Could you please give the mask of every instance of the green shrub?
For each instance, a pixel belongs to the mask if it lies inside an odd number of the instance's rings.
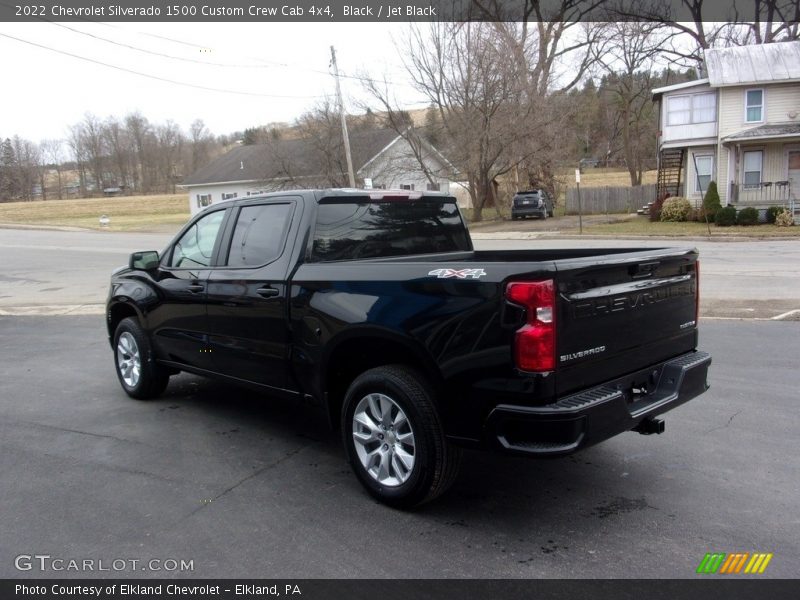
[[[700,214],[700,220],[704,221],[706,214],[709,221],[714,221],[716,213],[722,208],[716,182],[714,181],[710,181],[702,203],[704,214]]]
[[[717,211],[715,215],[714,221],[717,226],[733,226],[736,222],[736,209],[732,206],[726,206]]]
[[[758,210],[752,207],[747,207],[738,212],[736,217],[736,221],[738,225],[747,226],[758,225]]]
[[[792,226],[794,223],[793,218],[790,212],[786,209],[782,209],[776,216],[775,221],[775,225],[781,227],[785,227]]]
[[[686,198],[678,197],[673,197],[665,200],[663,204],[660,216],[660,221],[665,222],[681,222],[689,220],[692,210],[691,204]]]
[[[767,223],[771,224],[775,223],[777,215],[785,210],[782,206],[772,206],[767,209],[766,215]]]

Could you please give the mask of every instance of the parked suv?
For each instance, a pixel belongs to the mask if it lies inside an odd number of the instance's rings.
[[[516,193],[513,199],[512,208],[512,219],[523,218],[529,216],[533,216],[545,219],[553,216],[554,205],[552,197],[543,189],[534,189],[536,190],[521,191]]]

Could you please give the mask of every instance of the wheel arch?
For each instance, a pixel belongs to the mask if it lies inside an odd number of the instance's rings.
[[[110,343],[113,345],[113,338],[116,330],[120,322],[124,319],[130,317],[136,317],[141,325],[143,315],[133,302],[128,299],[123,297],[112,300],[107,310],[107,325]]]
[[[444,384],[443,378],[433,358],[421,344],[397,333],[376,328],[358,328],[336,338],[335,343],[331,343],[323,361],[320,377],[320,387],[324,396],[327,415],[332,425],[338,427],[340,413],[346,391],[354,379],[363,372],[376,367],[395,364],[408,366],[422,373],[437,392],[443,388]]]

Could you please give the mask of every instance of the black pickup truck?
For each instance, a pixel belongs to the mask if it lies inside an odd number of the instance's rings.
[[[442,494],[457,474],[461,447],[481,447],[538,457],[562,456],[629,430],[660,434],[664,421],[654,418],[704,392],[710,355],[697,350],[698,256],[694,249],[600,249],[475,251],[455,199],[444,194],[346,190],[301,190],[239,199],[212,205],[191,220],[161,254],[151,251],[132,253],[128,266],[113,273],[107,307],[107,327],[118,377],[126,394],[142,400],[160,395],[172,374],[183,371],[220,378],[318,406],[341,429],[348,458],[361,483],[379,500],[397,506],[413,506]]]

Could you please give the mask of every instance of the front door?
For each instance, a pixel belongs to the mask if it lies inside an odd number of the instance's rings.
[[[800,198],[800,150],[796,151],[790,151],[788,154],[788,177],[790,189],[790,197],[794,198],[796,203]]]
[[[198,368],[211,370],[212,364],[207,348],[207,281],[213,257],[217,247],[225,214],[224,209],[205,214],[191,224],[168,250],[153,278],[160,299],[146,313],[147,328],[153,332],[153,340],[158,358]]]

